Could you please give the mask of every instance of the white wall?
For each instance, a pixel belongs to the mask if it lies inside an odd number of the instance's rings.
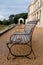
[[[41,17],[40,26],[43,27],[43,5],[41,8]]]

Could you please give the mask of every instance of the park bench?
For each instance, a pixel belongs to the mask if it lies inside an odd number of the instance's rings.
[[[25,57],[30,59],[32,58],[28,57],[32,52],[34,56],[34,60],[36,58],[35,54],[32,48],[32,37],[34,29],[36,25],[39,20],[32,20],[34,21],[28,21],[25,25],[24,27],[24,31],[22,32],[18,32],[20,31],[13,32],[15,33],[11,35],[10,38],[9,42],[7,42],[7,46],[9,50],[9,52],[7,58],[8,60],[9,58],[10,53],[11,55],[15,57],[13,58],[20,57]],[[30,52],[28,54],[16,55],[12,53],[11,48],[15,45],[28,45],[30,48]]]

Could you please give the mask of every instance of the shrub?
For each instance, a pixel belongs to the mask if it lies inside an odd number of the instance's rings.
[[[8,20],[5,19],[1,22],[5,25],[9,25],[10,24]]]
[[[1,20],[0,19],[0,24],[3,24]]]

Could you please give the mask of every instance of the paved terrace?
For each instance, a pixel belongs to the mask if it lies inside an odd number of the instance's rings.
[[[7,32],[1,36],[0,37],[0,65],[43,65],[43,29],[39,28],[41,29],[37,28],[35,28],[33,35],[33,48],[36,55],[36,60],[32,59],[32,60],[25,58],[21,58],[21,57],[14,60],[10,59],[8,62],[7,58],[8,52],[8,48],[6,47],[6,43],[11,35],[15,32],[15,28],[13,28],[13,29]],[[31,53],[31,58],[33,56]],[[27,49],[27,48],[26,47],[26,49]]]

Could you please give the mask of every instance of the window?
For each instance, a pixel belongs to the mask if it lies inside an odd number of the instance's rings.
[[[40,12],[39,19],[41,19],[41,10],[38,12]]]

